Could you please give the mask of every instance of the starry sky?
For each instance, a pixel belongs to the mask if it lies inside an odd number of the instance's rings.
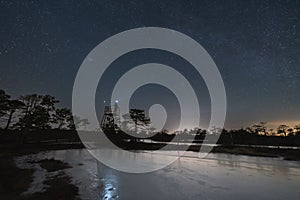
[[[214,60],[222,76],[226,90],[228,103],[225,127],[232,128],[244,127],[260,121],[267,121],[271,127],[283,123],[290,125],[300,122],[300,22],[300,1],[217,1],[213,0],[205,1],[182,1],[176,0],[150,1],[134,0],[130,1],[116,0],[106,0],[78,1],[74,0],[46,1],[21,1],[0,0],[0,88],[15,97],[20,95],[33,93],[50,94],[58,98],[62,106],[72,107],[72,89],[77,71],[88,53],[98,44],[113,35],[129,29],[141,27],[162,27],[177,30],[193,38],[203,46]],[[210,116],[210,101],[208,92],[204,82],[201,77],[197,75],[189,63],[175,55],[164,51],[147,49],[134,52],[124,55],[112,63],[99,83],[96,97],[98,116],[100,117],[104,100],[109,100],[113,87],[120,76],[134,66],[150,62],[167,64],[182,73],[190,82],[197,94],[200,104],[202,125],[206,126]],[[158,85],[147,85],[138,89],[131,98],[131,106],[147,109],[153,104],[160,103],[165,106],[168,116],[166,127],[172,129],[175,125],[179,115],[178,108],[178,102],[174,96],[168,89]]]

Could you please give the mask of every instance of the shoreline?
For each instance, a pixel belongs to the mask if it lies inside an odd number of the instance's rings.
[[[265,147],[253,147],[249,146],[229,145],[221,145],[213,147],[210,153],[225,153],[237,155],[242,155],[264,157],[281,157],[285,160],[294,161],[300,161],[300,150],[298,149],[271,148]],[[57,143],[35,144],[11,145],[0,145],[0,156],[18,156],[31,154],[38,153],[44,151],[58,150],[75,149],[82,149],[86,148],[83,144],[78,142],[79,143]],[[159,150],[166,145],[159,143],[152,144],[139,142],[137,143],[129,143],[125,145],[124,144],[120,145],[120,148],[130,151],[139,150]],[[201,145],[170,145],[164,150],[179,151],[184,150],[188,151],[199,152]]]

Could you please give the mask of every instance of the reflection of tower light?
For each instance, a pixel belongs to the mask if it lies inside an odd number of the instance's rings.
[[[114,116],[115,123],[119,128],[120,126],[120,107],[118,105],[118,100],[116,100],[114,106],[113,114]]]

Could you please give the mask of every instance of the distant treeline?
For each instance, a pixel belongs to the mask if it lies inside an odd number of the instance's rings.
[[[116,131],[113,129],[108,129],[104,131],[107,137],[118,146],[126,146],[126,143],[130,142],[141,143],[152,141],[153,142],[161,142],[166,143],[170,142],[177,143],[192,143],[195,145],[201,145],[205,141],[206,144],[214,144],[217,138],[217,144],[224,145],[251,145],[274,146],[289,146],[300,147],[300,136],[299,132],[296,134],[290,134],[286,136],[282,135],[264,135],[251,130],[252,129],[244,129],[230,130],[222,129],[218,134],[215,132],[209,132],[205,130],[196,128],[189,131],[181,131],[174,133],[169,133],[165,130],[158,132],[153,136],[147,137],[147,134],[137,134],[136,138],[132,135],[129,135],[124,132],[120,130]]]
[[[182,131],[177,131],[173,133],[178,134],[188,135],[192,134],[201,135],[208,133],[206,132],[215,133],[221,133],[221,132],[225,134],[229,133],[234,134],[241,134],[255,136],[253,135],[268,136],[285,136],[283,137],[290,136],[296,136],[296,135],[300,136],[300,124],[293,127],[289,127],[288,125],[282,124],[277,127],[277,129],[268,129],[267,124],[266,122],[260,122],[258,123],[253,125],[246,128],[235,129],[229,130],[224,129],[220,129],[216,127],[210,130],[208,130],[197,128],[190,130],[186,129]]]
[[[88,119],[81,119],[77,116],[73,116],[70,109],[63,107],[61,108],[56,105],[60,102],[56,98],[50,95],[46,95],[32,94],[21,96],[16,99],[12,99],[5,91],[0,90],[0,136],[1,143],[22,141],[39,142],[50,140],[61,141],[73,141],[80,142],[75,128],[83,128],[89,124]],[[215,133],[222,133],[217,143],[224,144],[281,145],[300,146],[300,124],[293,127],[290,127],[284,124],[279,125],[277,129],[268,129],[266,122],[261,122],[250,127],[234,130],[230,130],[215,128],[208,130],[197,128],[187,130],[187,129],[170,133],[166,130],[155,130],[151,125],[150,119],[146,117],[143,110],[135,109],[130,109],[130,113],[122,115],[123,120],[119,127],[111,121],[102,125],[102,129],[109,138],[114,141],[129,141],[138,142],[143,141],[137,138],[142,137],[152,141],[165,142],[173,141],[174,142],[185,142],[202,143],[203,140],[218,135]],[[173,140],[175,136],[178,136],[176,141]],[[130,131],[130,135],[125,133]],[[130,136],[136,134],[136,137]],[[124,133],[122,130],[126,130]]]

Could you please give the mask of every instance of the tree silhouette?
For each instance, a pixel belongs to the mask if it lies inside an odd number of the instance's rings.
[[[269,135],[274,136],[276,135],[276,132],[275,134],[274,129],[270,128],[268,132]]]
[[[295,131],[295,135],[300,136],[300,123],[299,125],[295,125],[294,127]]]
[[[135,127],[135,133],[139,132],[138,131],[138,127],[141,127],[142,128],[149,125],[150,123],[150,119],[145,116],[145,114],[144,110],[138,109],[130,109],[130,113],[129,111],[130,117],[134,123]]]
[[[148,129],[149,132],[148,126],[150,123],[150,119],[146,117],[144,110],[138,109],[130,109],[129,113],[123,114],[122,117],[123,119],[121,124],[121,128],[124,132],[133,136],[133,135],[142,134],[145,136]],[[137,141],[135,137],[133,141]],[[156,129],[150,129],[154,131]]]
[[[51,127],[50,122],[51,124],[51,116],[47,109],[47,108],[41,106],[37,106],[35,110],[32,112],[31,119],[31,128],[36,129],[50,129]]]
[[[22,96],[20,97],[20,101],[22,101],[24,105],[22,110],[22,114],[16,126],[22,130],[46,129],[47,129],[51,128],[52,116],[55,110],[55,104],[59,102],[53,97],[49,95],[44,95],[30,94],[32,95],[28,95]]]
[[[10,100],[8,103],[7,115],[8,117],[6,125],[4,129],[7,130],[9,127],[12,121],[14,113],[17,111],[15,110],[21,109],[24,105],[24,103],[18,100]]]
[[[57,124],[58,124],[58,129],[64,129],[71,128],[71,127],[73,123],[73,118],[71,110],[67,108],[59,108],[61,109],[56,109],[54,114],[53,115],[53,122]]]
[[[55,111],[55,104],[60,102],[54,97],[50,95],[39,95],[41,99],[41,104],[48,112]]]
[[[285,138],[287,135],[287,129],[290,128],[286,125],[279,125],[279,127],[277,129],[277,133],[280,134],[284,134]]]
[[[262,134],[266,136],[267,135],[267,131],[266,122],[261,122],[258,124],[256,124],[252,126],[254,130],[255,133],[258,134]]]
[[[287,129],[288,135],[289,136],[293,136],[294,134],[294,129],[293,128],[289,128]]]
[[[4,90],[0,90],[0,116],[2,119],[2,120],[6,121],[6,124],[4,129],[7,130],[9,127],[12,121],[14,113],[24,105],[21,101],[16,100],[12,100],[10,99],[10,95],[6,94]]]

